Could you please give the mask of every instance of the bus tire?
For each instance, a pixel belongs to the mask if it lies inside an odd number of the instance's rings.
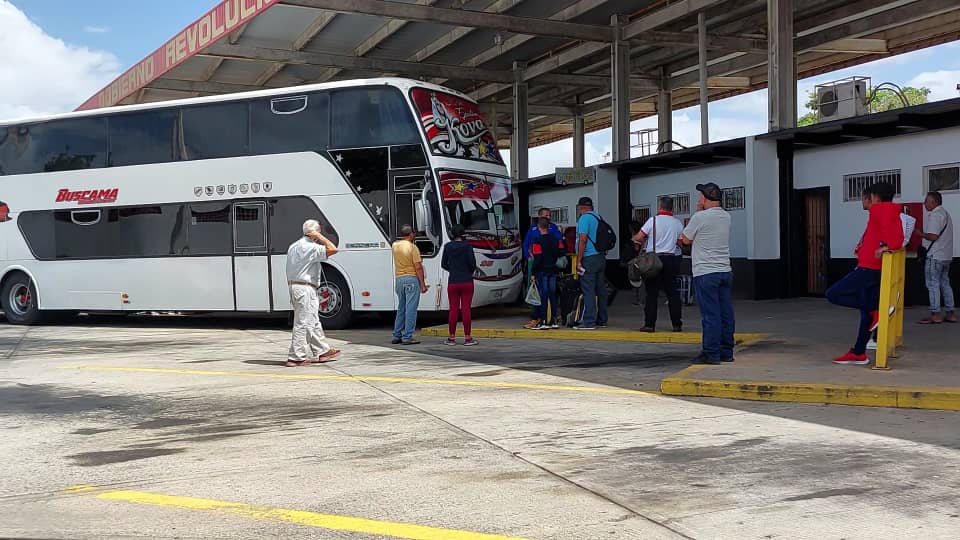
[[[20,325],[32,325],[40,322],[41,318],[38,302],[38,298],[35,285],[27,275],[21,272],[15,272],[6,278],[0,291],[0,305],[3,309],[8,323]]]
[[[325,281],[321,283],[318,293],[320,302],[319,315],[323,329],[336,330],[346,329],[351,323],[353,316],[350,291],[345,279],[335,270],[325,265],[323,269]]]

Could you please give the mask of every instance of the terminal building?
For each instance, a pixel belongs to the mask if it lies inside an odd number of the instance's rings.
[[[673,196],[679,217],[689,217],[696,207],[695,184],[710,179],[724,188],[725,204],[733,215],[732,248],[738,296],[757,299],[818,295],[854,265],[853,249],[866,222],[858,197],[865,186],[881,180],[896,184],[898,198],[922,220],[921,204],[926,190],[939,189],[951,214],[960,217],[960,99],[871,114],[865,96],[871,89],[860,79],[840,83],[817,124],[797,129],[797,80],[960,39],[960,4],[954,0],[492,0],[422,0],[415,2],[372,0],[224,0],[81,106],[85,109],[385,75],[414,78],[448,86],[478,101],[498,146],[510,149],[509,171],[519,193],[519,216],[532,216],[538,207],[548,207],[561,225],[575,222],[575,200],[589,194],[609,222],[618,224],[622,240],[630,222],[650,215],[660,197]],[[559,186],[555,175],[528,178],[529,147],[573,137],[573,167],[584,167],[584,134],[612,127],[612,163],[593,167],[585,184]],[[767,87],[769,132],[735,140],[709,142],[707,102]],[[671,111],[697,105],[701,106],[702,145],[683,149],[673,142]],[[656,115],[659,121],[651,155],[630,158],[630,121]],[[922,279],[911,260],[908,301],[924,302]],[[621,279],[611,252],[611,278]]]

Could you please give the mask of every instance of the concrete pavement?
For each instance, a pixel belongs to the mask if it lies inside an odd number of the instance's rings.
[[[682,368],[696,346],[548,341],[484,340],[478,348],[446,347],[435,337],[417,349],[382,346],[389,333],[377,327],[335,334],[345,341],[343,359],[326,367],[280,368],[289,335],[270,321],[180,320],[106,320],[64,327],[0,327],[0,431],[5,474],[0,476],[0,537],[305,537],[324,538],[453,537],[454,533],[526,538],[903,538],[953,538],[960,523],[959,449],[956,413],[680,399],[655,395],[659,379]]]

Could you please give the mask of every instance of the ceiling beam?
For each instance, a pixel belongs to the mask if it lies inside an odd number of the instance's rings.
[[[751,81],[750,77],[736,76],[715,76],[711,77],[708,77],[707,84],[708,88],[736,89],[751,88]],[[682,86],[682,88],[699,88],[699,85],[693,84]]]
[[[815,46],[808,50],[812,52],[839,53],[876,54],[885,54],[889,53],[886,39],[849,38],[845,38],[826,43],[822,45]]]
[[[363,14],[412,21],[490,29],[530,35],[561,38],[574,40],[611,42],[614,38],[612,29],[608,26],[585,24],[515,16],[462,9],[452,9],[382,0],[283,0],[284,4],[320,9],[349,14]]]
[[[146,88],[158,90],[185,92],[192,93],[196,92],[208,94],[225,94],[258,90],[262,90],[263,88],[240,84],[216,82],[180,80],[161,78],[149,83]]]
[[[265,61],[283,64],[296,64],[324,66],[343,69],[351,69],[404,74],[408,76],[426,77],[439,75],[449,78],[504,83],[514,82],[514,72],[506,70],[492,70],[470,67],[405,61],[316,52],[296,51],[247,46],[231,46],[215,44],[202,51],[199,55],[254,61]],[[550,74],[536,81],[543,84],[594,87],[601,87],[609,85],[609,78],[602,76],[589,76],[566,74]],[[650,86],[644,79],[637,79],[636,84],[641,87]]]
[[[535,38],[529,35],[517,34],[509,37],[500,44],[487,49],[464,62],[463,65],[475,67],[482,65],[513,50]],[[608,0],[581,0],[550,16],[548,20],[565,21],[575,18],[606,4]],[[430,81],[440,85],[447,79],[435,78]]]
[[[228,36],[228,40],[229,44],[233,45],[237,44],[241,37],[244,32],[250,23],[248,22],[243,24],[238,28],[230,33]]]
[[[357,56],[364,56],[377,47],[384,41],[408,24],[409,21],[401,19],[391,19],[355,48],[354,53]],[[342,69],[334,68],[326,71],[316,82],[324,82],[331,79],[343,71]],[[429,6],[435,4],[437,0],[414,0],[414,4],[418,5]]]
[[[427,59],[466,36],[473,32],[476,28],[464,26],[459,26],[439,37],[413,54],[408,57],[408,61],[421,62]],[[483,11],[491,13],[503,13],[523,2],[525,0],[497,0]]]
[[[652,31],[659,27],[688,17],[700,11],[720,4],[726,0],[681,0],[640,18],[626,25],[622,30],[624,39],[636,38],[645,32]],[[587,57],[608,49],[607,45],[603,43],[583,43],[560,52],[547,59],[528,66],[524,76],[525,80],[546,74],[567,64]],[[489,85],[479,89],[475,94],[479,99],[484,99],[496,93],[499,89]]]
[[[297,51],[303,50],[316,36],[334,20],[337,14],[330,12],[326,12],[316,16],[311,23],[294,41],[291,45],[291,49]],[[284,63],[275,63],[262,72],[257,81],[263,79],[262,84],[266,85],[273,77],[282,70],[285,65]]]
[[[546,105],[528,104],[528,113],[532,115],[556,116],[565,117],[573,117],[576,113],[576,109],[572,107],[556,105]],[[494,108],[499,112],[510,113],[512,110],[512,103],[495,103],[485,102],[479,105],[489,118]]]

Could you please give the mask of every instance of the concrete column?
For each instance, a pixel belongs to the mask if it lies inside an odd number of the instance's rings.
[[[513,68],[514,73],[513,94],[513,114],[510,155],[511,159],[511,176],[514,181],[522,181],[527,179],[529,175],[529,129],[528,106],[528,87],[521,77],[526,65],[520,62],[515,62]]]
[[[613,161],[628,159],[630,155],[630,58],[629,44],[622,40],[622,27],[627,23],[627,17],[622,15],[615,15],[610,18],[615,34],[615,40],[611,45],[611,103],[612,125],[612,157]]]
[[[794,45],[793,0],[767,0],[769,33],[768,40],[768,101],[769,109],[768,118],[770,131],[796,127],[797,113],[797,72]]]
[[[585,167],[585,129],[584,118],[580,111],[578,106],[577,112],[573,119],[573,167]]]
[[[706,44],[707,40],[705,12],[701,10],[698,14],[698,40],[699,62],[699,90],[700,112],[701,136],[701,144],[705,144],[709,143],[708,111],[709,101],[708,89],[707,50]]]
[[[673,137],[672,132],[672,93],[668,84],[668,79],[665,68],[661,68],[661,81],[659,86],[657,103],[658,125],[658,151],[667,152],[672,151],[672,142]]]

